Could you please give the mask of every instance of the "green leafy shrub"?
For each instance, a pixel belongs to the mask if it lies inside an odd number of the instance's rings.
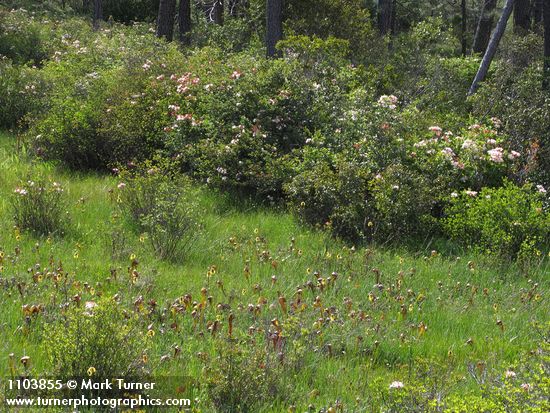
[[[304,222],[318,226],[326,226],[336,235],[345,239],[357,241],[364,237],[369,217],[373,212],[367,203],[369,174],[369,170],[359,163],[351,162],[333,155],[328,149],[320,148],[305,148],[303,162],[298,165],[294,178],[284,187],[291,206]]]
[[[65,213],[66,202],[63,187],[58,182],[54,182],[40,175],[29,175],[26,181],[22,181],[14,191],[11,201],[15,224],[19,229],[31,231],[41,235],[55,234],[62,234],[67,225],[67,217]]]
[[[495,187],[502,185],[504,179],[514,177],[525,154],[511,149],[508,137],[499,132],[495,125],[488,125],[475,123],[465,128],[461,128],[456,134],[451,131],[447,131],[436,125],[426,127],[424,131],[416,129],[409,129],[407,133],[412,136],[405,141],[405,152],[403,159],[409,168],[416,170],[435,182],[443,183],[448,187],[441,186],[441,190],[468,189],[479,189],[485,186]],[[410,116],[414,116],[414,112],[405,114],[401,122],[408,123]],[[498,120],[494,119],[494,123],[498,124]]]
[[[150,158],[156,150],[163,147],[162,129],[168,122],[168,101],[165,97],[167,84],[162,80],[173,64],[184,59],[175,45],[168,45],[151,36],[140,36],[136,35],[142,28],[138,25],[133,29],[114,26],[117,36],[110,35],[110,30],[103,31],[92,45],[94,34],[75,31],[81,38],[71,36],[63,39],[53,60],[48,62],[43,71],[52,89],[49,93],[48,110],[34,115],[31,130],[27,133],[34,147],[44,158],[60,160],[74,169],[106,169],[122,162]],[[137,54],[129,51],[139,49],[141,53]],[[160,55],[165,62],[159,64]],[[89,48],[94,48],[94,53],[90,53]]]
[[[550,215],[543,207],[544,188],[533,189],[531,185],[520,187],[509,182],[500,188],[485,188],[478,192],[469,190],[453,195],[452,202],[446,211],[448,216],[444,221],[445,230],[449,236],[461,242],[468,247],[511,258],[516,257],[519,252],[529,247],[532,253],[539,255],[548,247],[550,240]]]
[[[137,381],[144,376],[145,372],[142,359],[147,349],[147,339],[133,315],[125,313],[116,302],[103,299],[97,302],[90,301],[67,308],[63,319],[46,326],[45,345],[52,368],[52,373],[60,379],[91,378],[96,382],[118,378],[123,378],[129,381]]]
[[[470,56],[466,57],[444,57],[434,56],[427,59],[426,66],[426,75],[420,80],[416,86],[422,92],[413,102],[424,111],[432,112],[436,116],[441,116],[448,112],[453,114],[460,113],[458,114],[467,113],[470,107],[470,103],[465,97],[467,94],[472,81],[479,67],[479,58]]]
[[[154,250],[161,258],[168,259],[182,258],[191,246],[193,241],[196,237],[200,226],[197,219],[199,213],[195,198],[195,194],[188,179],[179,173],[173,164],[164,160],[157,164],[149,161],[134,167],[123,170],[120,174],[121,181],[118,185],[118,193],[117,202],[123,213],[127,216],[140,232],[145,232]]]
[[[393,53],[380,63],[384,65],[377,75],[381,88],[380,93],[392,93],[402,96],[406,101],[417,96],[421,86],[425,85],[424,79],[429,79],[428,74],[431,64],[435,58],[452,57],[458,48],[458,41],[446,27],[444,20],[440,17],[429,17],[416,23],[406,35],[397,36],[393,41]]]
[[[216,411],[222,413],[227,413],[239,411],[244,413],[255,412],[260,405],[277,400],[281,390],[281,371],[276,358],[261,349],[251,347],[246,343],[236,346],[219,343],[219,356],[215,358],[203,370],[206,377],[208,395]]]
[[[59,159],[69,166],[76,169],[87,169],[94,168],[101,164],[104,151],[102,143],[96,132],[99,127],[101,108],[92,100],[83,104],[77,99],[68,96],[63,99],[63,103],[55,104],[46,117],[32,128],[34,146],[37,154],[47,159]]]
[[[364,59],[373,60],[373,55],[367,52],[375,48],[382,49],[382,41],[375,35],[368,10],[365,6],[365,2],[358,0],[348,0],[335,2],[330,0],[292,0],[285,3],[287,16],[294,16],[287,21],[287,30],[295,34],[321,38],[326,39],[330,37],[341,39],[349,42],[355,61],[360,61]]]
[[[411,237],[437,234],[437,226],[433,212],[436,208],[441,187],[437,181],[431,181],[427,177],[401,165],[397,164],[390,166],[375,177],[371,184],[372,201],[375,205],[376,213],[372,223],[374,237],[383,241],[390,240],[396,241],[396,237]]]
[[[0,113],[0,127],[5,128],[14,128],[27,114],[35,112],[41,107],[41,101],[45,85],[38,70],[24,66],[16,66],[8,59],[4,57],[0,57],[0,105],[3,109]]]
[[[550,361],[548,341],[543,341],[531,360],[526,360],[516,366],[496,375],[490,385],[483,386],[481,395],[477,394],[469,394],[451,395],[444,400],[445,407],[442,411],[446,413],[506,413],[512,411],[519,411],[527,413],[541,413],[550,410],[550,402],[547,396],[550,390]],[[547,333],[539,331],[548,338]]]
[[[36,21],[35,15],[23,9],[15,9],[7,10],[0,7],[0,56],[4,56],[19,64],[31,63],[37,65],[41,63],[47,56],[43,43],[40,29],[41,23]]]
[[[309,134],[318,129],[331,128],[340,113],[337,109],[344,97],[341,90],[350,90],[360,83],[358,72],[348,67],[339,68],[345,58],[347,47],[345,42],[333,38],[325,40],[299,37],[287,39],[281,46],[287,58],[274,62],[244,53],[226,57],[221,55],[219,50],[209,48],[195,54],[189,62],[191,71],[173,76],[171,95],[172,122],[165,127],[168,150],[181,156],[186,170],[198,178],[214,186],[266,197],[280,198],[282,191],[281,170],[287,170],[281,159],[304,145]]]
[[[471,99],[475,114],[499,118],[504,133],[510,137],[511,147],[527,155],[522,160],[522,178],[529,179],[534,182],[540,182],[546,186],[550,185],[550,163],[546,161],[550,155],[550,136],[548,132],[550,128],[550,94],[541,88],[542,78],[542,57],[538,51],[542,45],[542,37],[532,34],[527,36],[514,38],[511,42],[506,43],[502,49],[503,61],[496,61],[494,75],[487,80],[476,94]]]

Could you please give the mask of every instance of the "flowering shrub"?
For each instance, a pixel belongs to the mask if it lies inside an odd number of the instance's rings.
[[[5,128],[11,128],[15,126],[29,113],[35,112],[40,106],[40,100],[43,94],[44,84],[39,71],[35,69],[26,67],[19,67],[12,64],[10,60],[0,55],[0,105],[3,109],[0,113],[0,127]]]
[[[0,10],[0,56],[4,56],[17,63],[24,63],[40,64],[47,56],[42,39],[41,28],[41,24],[37,19],[34,13],[29,13],[24,10],[13,9],[9,10],[2,7]]]
[[[534,34],[515,38],[501,48],[505,64],[496,64],[494,76],[488,79],[478,93],[471,98],[474,113],[498,117],[501,121],[501,129],[508,136],[512,148],[524,154],[521,160],[521,175],[534,182],[540,182],[546,186],[550,186],[550,164],[547,160],[550,156],[550,105],[548,94],[540,88],[542,76],[542,57],[537,51],[542,45],[542,38]]]
[[[451,56],[454,45],[438,18],[417,24],[408,38],[396,37],[391,60],[382,67],[351,64],[349,50],[359,48],[348,41],[353,37],[333,38],[328,30],[323,38],[300,35],[288,36],[278,44],[283,58],[274,60],[260,57],[252,46],[244,51],[232,40],[213,47],[211,40],[228,30],[238,30],[237,23],[231,28],[198,27],[192,36],[205,36],[204,47],[185,54],[176,46],[153,37],[147,24],[135,24],[131,27],[111,24],[96,32],[75,18],[62,22],[43,22],[50,30],[39,31],[46,57],[40,70],[14,66],[5,60],[6,75],[0,82],[9,111],[5,111],[4,125],[12,125],[23,116],[30,129],[26,134],[37,154],[47,159],[61,160],[72,168],[108,170],[114,166],[153,158],[155,154],[176,159],[182,172],[210,186],[272,203],[285,200],[306,223],[331,229],[334,234],[352,241],[440,235],[441,219],[451,194],[502,186],[505,179],[521,182],[532,181],[547,186],[542,159],[547,149],[543,138],[520,143],[517,130],[505,119],[480,115],[477,120],[468,113],[470,102],[463,99],[464,89],[477,65],[477,58],[459,59]],[[310,27],[297,24],[296,33],[310,32]],[[358,35],[370,40],[367,23]],[[545,125],[542,111],[533,123]],[[534,77],[525,74],[529,88],[534,85]],[[9,17],[21,24],[22,12]],[[543,127],[536,135],[544,137]],[[508,117],[504,107],[499,112]]]
[[[166,161],[160,163],[146,162],[136,166],[131,165],[119,174],[120,181],[117,187],[117,202],[124,215],[129,218],[138,231],[145,233],[155,251],[161,258],[168,259],[182,258],[198,234],[199,225],[197,221],[198,213],[194,193],[187,178],[179,174],[173,165]]]
[[[513,258],[520,252],[533,254],[538,257],[544,253],[550,239],[550,215],[543,205],[543,199],[547,196],[544,187],[540,186],[534,189],[531,184],[520,187],[508,182],[502,188],[485,188],[478,192],[469,190],[463,191],[457,194],[453,194],[452,203],[446,211],[448,215],[444,222],[446,232],[453,238],[472,248],[495,254]]]
[[[30,175],[26,181],[22,181],[14,191],[11,201],[15,224],[19,229],[31,231],[41,235],[55,234],[62,234],[67,225],[67,217],[65,213],[65,202],[64,189],[60,183],[52,181],[41,176],[34,176]]]
[[[505,136],[500,133],[495,125],[499,125],[499,119],[493,119],[494,124],[490,126],[475,124],[461,130],[456,134],[451,131],[444,131],[440,126],[431,126],[427,134],[419,140],[407,142],[407,154],[408,162],[414,164],[415,168],[433,180],[437,180],[444,173],[448,190],[467,188],[479,189],[485,186],[500,186],[506,177],[511,177],[517,172],[520,162],[524,155],[517,151],[508,148],[509,144]]]
[[[69,19],[66,25],[54,32],[57,36],[51,40],[52,55],[41,71],[49,87],[46,110],[35,111],[29,122],[31,127],[27,135],[35,150],[46,159],[57,159],[75,169],[105,169],[129,160],[150,158],[156,150],[163,147],[162,128],[166,125],[168,116],[168,100],[164,101],[163,73],[171,71],[185,59],[175,45],[169,45],[151,36],[145,36],[147,26],[137,24],[130,28],[119,26],[93,33],[90,28]]]

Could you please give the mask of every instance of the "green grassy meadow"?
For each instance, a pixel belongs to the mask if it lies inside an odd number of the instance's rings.
[[[548,332],[548,261],[529,269],[465,252],[436,251],[432,245],[413,249],[353,248],[322,233],[302,226],[288,213],[253,205],[237,205],[218,193],[199,191],[202,230],[183,262],[167,262],[155,258],[147,238],[136,232],[116,214],[112,192],[118,182],[115,177],[69,172],[47,163],[35,163],[21,150],[17,151],[14,135],[0,134],[0,376],[29,373],[40,378],[53,370],[48,346],[56,344],[46,338],[67,301],[71,307],[87,302],[115,302],[138,319],[145,337],[143,368],[150,376],[193,377],[197,382],[184,393],[193,400],[193,411],[211,412],[212,386],[231,389],[230,373],[217,373],[224,349],[244,348],[248,355],[261,350],[273,364],[260,367],[276,382],[279,393],[259,404],[258,412],[309,411],[375,411],[392,397],[387,390],[392,381],[403,381],[405,388],[424,388],[431,401],[446,395],[481,394],[485,385],[536,356]],[[10,200],[18,181],[37,168],[64,185],[67,199],[67,227],[64,236],[37,237],[14,229]],[[190,309],[171,311],[189,293],[201,315],[193,317]],[[254,382],[255,378],[245,376],[256,368],[243,361],[233,379]],[[265,397],[260,386],[251,386],[242,397]],[[31,305],[41,306],[37,315],[24,312]],[[30,365],[24,369],[19,359],[30,356]],[[61,276],[55,281],[52,275],[62,267]],[[128,268],[135,269],[138,274],[130,277]]]

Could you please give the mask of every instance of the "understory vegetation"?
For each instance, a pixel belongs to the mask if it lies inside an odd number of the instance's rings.
[[[57,2],[8,2],[0,8],[0,303],[0,377],[92,377],[100,381],[120,375],[137,381],[164,378],[163,397],[179,394],[192,400],[191,412],[548,412],[550,332],[547,301],[550,249],[550,93],[540,88],[543,79],[542,36],[506,34],[489,75],[475,95],[466,95],[480,63],[480,55],[461,56],[458,34],[443,17],[412,18],[406,30],[385,37],[376,32],[369,11],[356,1],[322,2],[311,15],[310,2],[289,2],[284,40],[278,42],[279,58],[265,58],[263,2],[252,1],[245,18],[227,18],[223,26],[203,22],[195,9],[189,47],[157,38],[153,22],[157,1],[104,2],[109,17],[96,30],[74,1],[63,11]],[[1,389],[0,402],[11,394]]]

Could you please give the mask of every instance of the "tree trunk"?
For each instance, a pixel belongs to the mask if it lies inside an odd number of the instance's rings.
[[[530,31],[531,27],[531,0],[515,0],[514,9],[514,31],[516,34],[525,35]]]
[[[462,52],[462,56],[466,56],[467,52],[467,41],[466,37],[467,29],[467,4],[466,0],[461,0],[461,40]]]
[[[476,75],[468,93],[468,95],[472,95],[477,91],[480,82],[484,80],[486,76],[493,58],[497,50],[500,41],[505,30],[514,5],[514,0],[507,0],[501,16],[493,33],[488,46]]]
[[[267,34],[266,38],[267,54],[268,57],[274,57],[279,54],[276,48],[276,45],[278,41],[282,40],[283,36],[282,16],[283,14],[283,0],[267,0]]]
[[[179,5],[178,16],[178,20],[179,38],[181,43],[185,45],[189,45],[191,43],[190,34],[192,26],[191,17],[191,0],[180,0]]]
[[[381,35],[387,35],[391,30],[392,22],[392,18],[393,0],[378,0],[378,28]]]
[[[543,78],[543,88],[548,91],[550,91],[550,0],[543,0],[543,11],[544,33],[544,55]]]
[[[103,19],[103,15],[102,0],[94,0],[94,5],[93,22],[93,26],[94,30],[98,30],[100,25],[100,21]]]
[[[489,42],[493,25],[494,19],[494,12],[497,4],[497,0],[485,0],[485,2],[482,6],[482,8],[475,34],[472,49],[473,53],[484,53],[486,49]]]
[[[219,25],[223,25],[224,13],[224,0],[215,0],[213,5],[212,8],[212,20],[215,24]]]
[[[176,0],[160,0],[159,7],[157,22],[156,36],[160,38],[163,37],[168,41],[172,41],[173,37],[174,20],[176,4]]]

